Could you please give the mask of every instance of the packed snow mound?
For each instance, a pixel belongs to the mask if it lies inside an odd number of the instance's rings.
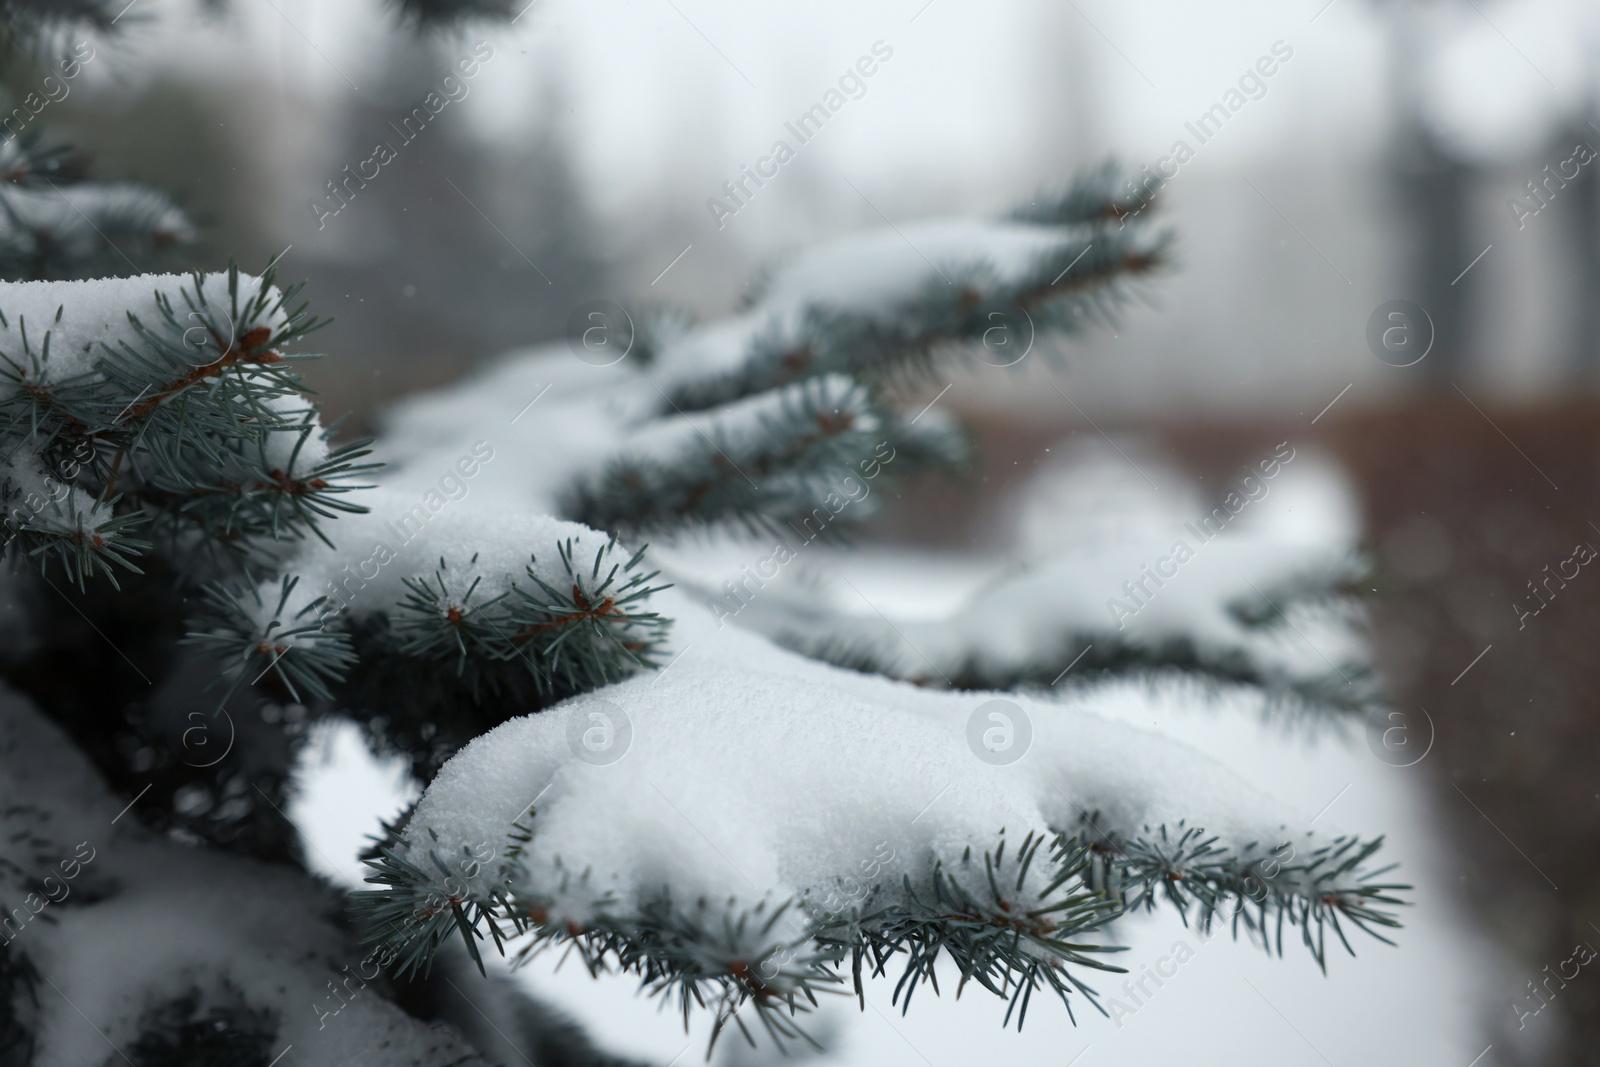
[[[1184,551],[1190,542],[1142,540],[1095,552],[1064,551],[1056,557],[995,579],[948,619],[890,621],[871,613],[833,621],[810,636],[869,651],[890,674],[929,681],[972,674],[982,677],[1024,676],[1037,665],[1058,663],[1063,671],[1078,648],[1098,636],[1154,651],[1175,640],[1191,641],[1202,658],[1238,655],[1268,675],[1309,679],[1363,663],[1366,649],[1358,633],[1337,618],[1312,615],[1296,619],[1300,633],[1251,625],[1233,607],[1254,600],[1265,614],[1274,612],[1273,591],[1308,574],[1326,573],[1344,562],[1340,556],[1317,555],[1272,539],[1242,536]]]
[[[571,583],[557,547],[571,545],[573,558],[586,563],[612,543],[610,537],[580,524],[533,513],[507,510],[470,494],[470,481],[446,472],[443,486],[405,489],[384,485],[365,491],[360,500],[370,511],[343,518],[331,533],[333,548],[319,542],[306,547],[296,561],[300,582],[288,601],[286,615],[296,617],[320,597],[328,598],[322,609],[356,618],[390,610],[407,597],[407,580],[427,579],[439,570],[451,576],[457,596],[476,585],[474,600],[480,603],[507,592],[514,585],[541,581],[556,587]],[[270,580],[261,586],[262,601],[275,608],[278,583]]]
[[[669,592],[658,603],[679,621],[671,665],[502,725],[461,749],[429,786],[405,830],[401,852],[418,867],[431,868],[429,856],[504,855],[518,832],[532,833],[520,850],[519,890],[543,901],[551,921],[586,926],[601,918],[624,918],[662,898],[721,901],[733,914],[790,900],[821,902],[849,882],[868,884],[877,904],[929,881],[936,863],[951,867],[1004,841],[1076,829],[1091,815],[1098,830],[1133,835],[1153,826],[1201,825],[1227,848],[1262,853],[1292,839],[1304,846],[1305,813],[1286,809],[1208,759],[1158,735],[1100,717],[1095,707],[1144,707],[1154,717],[1172,705],[1171,696],[1135,685],[1107,687],[1060,704],[1008,694],[939,692],[817,663],[734,628],[718,629],[706,611]],[[1051,879],[1050,866],[1042,861],[1017,888],[1019,900]],[[485,893],[502,869],[492,861],[475,874]]]
[[[0,350],[13,363],[26,367],[25,352],[45,353],[43,381],[58,384],[94,372],[94,364],[105,357],[118,358],[126,346],[137,348],[143,343],[132,319],[152,328],[164,318],[164,303],[175,313],[179,332],[198,331],[183,339],[196,352],[196,366],[204,366],[203,350],[209,345],[225,348],[241,338],[227,336],[229,274],[213,273],[200,275],[145,274],[132,277],[66,281],[32,281],[5,284],[0,301]],[[289,316],[276,287],[266,287],[265,314],[248,324],[276,333],[288,324]],[[190,301],[197,285],[212,306],[213,316],[224,332],[220,338],[210,337],[210,326]],[[237,295],[239,307],[247,306],[261,294],[261,279],[239,273]]]
[[[594,468],[597,458],[610,454],[634,430],[654,418],[662,398],[629,362],[601,368],[581,363],[565,345],[546,345],[515,351],[471,378],[425,397],[402,400],[384,418],[382,437],[385,463],[383,484],[396,490],[426,487],[448,471],[476,440],[485,441],[504,461],[487,464],[473,483],[473,492],[493,499],[502,507],[556,515],[557,503],[576,471]],[[690,425],[704,425],[704,417],[688,416]]]

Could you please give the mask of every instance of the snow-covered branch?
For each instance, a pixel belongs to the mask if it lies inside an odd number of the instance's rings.
[[[479,956],[485,940],[522,961],[549,944],[572,944],[592,964],[632,971],[686,1014],[708,1004],[722,1027],[760,1025],[782,1041],[802,1035],[794,1016],[822,994],[897,968],[901,1004],[949,958],[966,981],[1007,998],[1020,1026],[1035,991],[1095,1007],[1094,972],[1114,970],[1118,919],[1165,903],[1204,926],[1222,922],[1280,952],[1289,926],[1320,963],[1353,926],[1382,937],[1403,897],[1374,859],[1381,840],[1322,830],[1195,753],[1126,723],[1194,706],[1195,680],[1343,710],[1366,706],[1365,651],[1345,597],[1347,536],[1295,537],[1260,521],[1270,481],[1294,456],[1288,443],[1214,510],[1155,484],[1112,539],[1057,523],[952,619],[897,622],[774,590],[728,625],[686,547],[700,537],[829,539],[874,510],[913,470],[965,461],[965,442],[941,412],[904,412],[898,382],[942,357],[1006,362],[1035,329],[1068,333],[1124,304],[1132,284],[1165,262],[1166,244],[1099,174],[1006,219],[907,224],[801,255],[771,275],[758,301],[727,321],[659,332],[634,359],[592,361],[564,346],[526,352],[390,417],[381,472],[362,441],[339,445],[299,386],[296,346],[317,323],[267,273],[0,285],[0,469],[13,545],[38,569],[61,563],[86,595],[96,577],[148,569],[170,579],[162,611],[189,613],[188,660],[214,667],[223,709],[247,696],[360,722],[377,748],[403,753],[429,788],[370,860],[376,890],[357,898],[370,963],[415,975],[455,942]],[[239,1029],[277,1032],[280,995],[237,982]],[[183,973],[205,954],[166,946],[157,923],[129,943]],[[161,973],[166,1009],[188,1017],[209,1009]],[[128,880],[182,895],[167,875],[138,870]],[[1079,677],[1048,701],[1040,693],[1073,668]],[[290,948],[326,930],[297,926]],[[1214,536],[1170,528],[1190,517]],[[283,907],[313,907],[286,888]]]
[[[519,959],[548,943],[575,941],[593,960],[635,971],[684,1009],[711,999],[725,1020],[749,1000],[785,1035],[785,1016],[841,980],[837,968],[882,970],[903,953],[906,997],[947,951],[967,979],[1014,998],[1019,1011],[1034,988],[1094,1002],[1091,970],[1115,968],[1103,928],[1127,910],[1167,900],[1206,924],[1220,914],[1254,932],[1295,924],[1320,961],[1328,928],[1392,926],[1398,889],[1368,862],[1378,843],[1302,831],[1307,822],[1192,751],[1095,713],[1154,699],[1142,686],[1099,687],[1058,704],[984,694],[936,692],[821,665],[716,622],[703,610],[665,593],[661,601],[679,621],[672,667],[506,724],[471,743],[441,771],[369,879],[387,884],[360,905],[369,937],[393,943],[406,966],[421,967],[440,944],[461,934],[497,942],[526,937]]]

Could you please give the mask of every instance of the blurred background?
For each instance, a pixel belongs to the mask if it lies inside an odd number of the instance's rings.
[[[511,25],[417,40],[376,0],[135,1],[121,42],[101,49],[48,114],[53,135],[88,149],[99,177],[141,180],[170,191],[203,228],[185,266],[259,268],[274,257],[329,325],[308,378],[355,432],[376,429],[389,400],[453,380],[510,349],[562,337],[579,303],[604,297],[635,311],[672,304],[705,318],[731,310],[763,267],[828,236],[934,214],[1002,213],[1078,169],[1111,157],[1164,174],[1160,209],[1179,234],[1179,265],[1116,325],[1063,345],[1044,341],[1014,368],[974,367],[927,390],[973,427],[984,459],[969,484],[920,486],[879,522],[876,535],[938,551],[978,543],[991,511],[1063,441],[1128,440],[1211,486],[1288,439],[1337,459],[1352,489],[1378,569],[1372,601],[1377,644],[1394,702],[1428,754],[1401,773],[1441,876],[1493,969],[1462,1044],[1488,1064],[1600,1064],[1600,967],[1548,982],[1579,943],[1600,944],[1600,576],[1566,573],[1580,545],[1600,545],[1600,154],[1600,6],[1559,0],[1308,0],[1193,4],[1170,0],[896,0],[758,5],[709,0],[536,0]],[[787,129],[866,54],[882,59],[864,87],[802,145]],[[724,190],[782,137],[795,156],[742,201]],[[405,121],[470,56],[478,71],[427,123]],[[365,769],[377,811],[406,788],[381,768]],[[374,178],[346,181],[382,141],[396,149]],[[19,97],[36,72],[12,69],[2,80]],[[1306,1052],[1286,1030],[1285,1063]]]

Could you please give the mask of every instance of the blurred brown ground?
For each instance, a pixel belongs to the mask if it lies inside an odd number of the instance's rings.
[[[1600,677],[1595,648],[1600,629],[1600,559],[1581,567],[1569,562],[1579,544],[1600,547],[1600,406],[1592,403],[1477,411],[1453,389],[1430,401],[1387,412],[1350,415],[1327,426],[1322,438],[1350,467],[1362,497],[1369,540],[1386,572],[1375,606],[1375,645],[1396,706],[1427,708],[1437,728],[1437,749],[1422,765],[1436,786],[1435,806],[1462,859],[1464,896],[1513,962],[1536,983],[1570,957],[1577,942],[1600,943]],[[1512,1004],[1487,1020],[1501,1063],[1600,1064],[1600,975],[1586,967],[1555,993],[1551,1006],[1568,1023],[1564,1040],[1542,1060],[1518,1035]],[[1550,600],[1536,615],[1521,617],[1516,607],[1540,608],[1530,581]],[[1529,1030],[1546,1019],[1525,1020]]]
[[[1221,485],[1281,440],[1320,446],[1342,460],[1361,498],[1368,546],[1378,567],[1371,598],[1375,649],[1394,708],[1426,710],[1436,730],[1435,747],[1416,769],[1433,785],[1433,811],[1449,840],[1441,851],[1458,867],[1460,893],[1475,919],[1501,947],[1514,973],[1506,989],[1553,974],[1578,943],[1600,944],[1600,558],[1566,581],[1549,580],[1548,606],[1523,620],[1513,606],[1538,607],[1528,585],[1565,569],[1579,543],[1600,547],[1600,403],[1586,400],[1545,406],[1501,406],[1448,389],[1397,406],[1363,411],[1348,400],[1310,427],[1308,419],[1201,421],[1116,426],[1097,418],[1102,430],[1139,436],[1207,485]],[[1070,431],[997,418],[971,420],[984,461],[970,485],[930,482],[911,491],[877,532],[922,542],[961,543],[981,535],[981,517],[1063,437],[1098,437],[1088,425]],[[1509,1000],[1489,1004],[1482,1037],[1496,1046],[1486,1064],[1600,1065],[1600,964],[1590,964],[1562,988],[1522,1034]]]

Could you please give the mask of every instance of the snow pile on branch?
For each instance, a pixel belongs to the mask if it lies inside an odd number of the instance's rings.
[[[94,374],[98,361],[125,359],[129,349],[139,349],[145,341],[138,323],[154,326],[170,314],[178,328],[176,342],[189,348],[194,369],[206,368],[221,351],[242,340],[239,334],[249,329],[264,329],[263,339],[284,330],[290,318],[276,289],[263,290],[260,278],[237,274],[237,297],[224,307],[208,307],[198,298],[229,293],[230,274],[213,273],[197,276],[146,274],[124,278],[9,283],[0,288],[0,354],[26,372],[26,356],[38,353],[38,371],[6,384],[13,391],[25,388],[30,378],[36,384],[65,384],[80,376]],[[249,316],[248,309],[259,303],[262,313]]]
[[[89,282],[29,282],[0,285],[0,460],[8,469],[0,489],[25,505],[7,513],[23,550],[44,563],[61,561],[75,585],[97,571],[115,579],[153,549],[164,552],[186,573],[233,566],[246,559],[261,565],[329,518],[360,509],[343,498],[370,464],[360,464],[361,444],[332,447],[312,405],[303,398],[295,366],[309,357],[286,349],[319,324],[291,303],[298,288],[278,291],[269,272],[259,279],[234,270],[187,277],[157,275]],[[50,521],[63,502],[86,501],[75,513],[95,512],[92,523]],[[34,505],[43,476],[54,506]]]
[[[467,927],[497,941],[529,930],[527,953],[553,941],[576,941],[601,966],[609,953],[687,1009],[713,991],[725,1020],[747,1000],[766,1015],[796,1008],[838,977],[832,968],[850,957],[876,967],[903,950],[909,977],[923,978],[942,945],[978,983],[1018,999],[1040,987],[1092,996],[1081,969],[1115,969],[1086,938],[1131,907],[1150,906],[1159,892],[1205,923],[1242,905],[1247,928],[1298,923],[1312,952],[1323,959],[1325,925],[1389,926],[1394,886],[1375,882],[1366,862],[1377,843],[1295,829],[1308,823],[1191,750],[1095,714],[1097,705],[1164,702],[1141,686],[1107,686],[1057,705],[997,694],[937,692],[818,664],[715,621],[670,592],[659,601],[679,620],[671,666],[501,726],[468,745],[443,768],[369,878],[390,887],[361,897],[368,936],[405,945],[408,965],[421,966],[439,942]],[[1288,844],[1302,862],[1263,867]]]
[[[927,315],[930,308],[955,298],[974,306],[999,299],[995,307],[1017,314],[1071,294],[1084,277],[1109,274],[1123,263],[1112,254],[1096,260],[1054,293],[1064,269],[1079,255],[1092,256],[1096,235],[1085,225],[1054,226],[960,218],[930,220],[856,234],[800,253],[769,276],[752,305],[742,313],[688,333],[659,352],[655,378],[664,391],[673,395],[693,383],[735,374],[767,351],[799,351],[814,342],[821,317],[858,320],[877,328],[879,341],[934,343],[959,337],[955,320]],[[1134,260],[1153,255],[1149,248],[1117,245],[1121,258]]]
[[[1096,701],[1141,701],[1132,687],[1058,704],[1013,698],[1031,724],[1032,738],[1015,762],[991,766],[967,744],[968,718],[993,694],[940,692],[819,664],[736,630],[719,631],[695,608],[679,601],[681,655],[673,666],[564,703],[550,713],[518,719],[475,741],[443,770],[407,826],[406,840],[451,854],[462,845],[502,841],[539,794],[533,839],[524,850],[532,879],[545,880],[560,856],[572,870],[594,869],[590,889],[631,899],[668,879],[689,899],[706,893],[754,903],[767,896],[821,892],[841,873],[838,858],[887,840],[905,858],[943,848],[959,851],[1003,828],[1016,837],[1077,826],[1083,812],[1100,812],[1102,829],[1134,835],[1143,826],[1199,820],[1229,848],[1277,844],[1292,821],[1269,798],[1172,742],[1094,715]],[[631,745],[597,770],[582,762],[563,738],[571,723],[606,708],[620,709],[631,726]],[[562,921],[591,919],[589,889],[551,900]],[[886,881],[895,882],[917,864],[906,858]]]
[[[1272,706],[1360,714],[1379,703],[1358,611],[1346,588],[1365,573],[1347,515],[1354,514],[1342,486],[1318,456],[1303,457],[1286,440],[1209,507],[1197,486],[1145,456],[1137,464],[1108,448],[1075,451],[1027,488],[1009,564],[982,566],[987,575],[968,601],[942,619],[908,619],[831,607],[815,591],[831,584],[828,557],[817,559],[800,591],[792,581],[767,589],[776,567],[758,573],[686,554],[701,598],[721,619],[733,619],[813,656],[926,684],[942,683],[967,688],[1035,688],[1091,683],[1115,674],[1179,673],[1214,684],[1260,688]],[[770,560],[772,545],[756,541],[728,546],[735,561]],[[833,598],[840,605],[860,605],[860,594],[852,589]],[[681,557],[667,551],[658,557],[671,568]]]
[[[1347,525],[1293,526],[1265,507],[1264,481],[1283,499],[1313,463],[1284,442],[1214,512],[1190,489],[1147,492],[1122,470],[1119,489],[1037,523],[1013,570],[952,619],[920,625],[841,613],[791,590],[757,593],[737,622],[807,650],[917,680],[920,687],[826,666],[733,626],[692,565],[693,546],[671,536],[655,557],[686,590],[657,593],[651,604],[676,620],[656,659],[663,667],[491,730],[447,763],[399,834],[373,863],[376,890],[360,905],[370,937],[402,948],[404,966],[422,968],[444,939],[526,939],[521,954],[571,941],[593,965],[630,969],[683,1010],[711,1002],[725,1025],[749,1002],[774,1034],[793,1036],[784,1016],[851,972],[904,960],[903,996],[931,976],[934,958],[949,951],[967,979],[1008,997],[1020,1015],[1035,989],[1094,1002],[1085,971],[1113,967],[1099,932],[1125,912],[1168,900],[1202,923],[1224,921],[1281,945],[1284,925],[1295,928],[1318,961],[1351,924],[1379,934],[1399,900],[1372,860],[1379,841],[1304,832],[1306,813],[1285,811],[1197,755],[1096,714],[1122,711],[1139,720],[1193,706],[1192,677],[1291,695],[1305,704],[1353,709],[1368,697],[1319,690],[1365,661],[1354,619],[1337,604],[1351,542]],[[773,411],[775,391],[738,392],[712,410],[660,411],[655,366],[588,366],[560,347],[522,353],[436,398],[403,406],[389,422],[404,476],[419,477],[460,445],[463,424],[493,436],[502,453],[557,458],[548,464],[486,468],[478,485],[498,502],[561,509],[565,457],[628,457],[616,442],[668,441],[678,456],[716,442],[738,451],[740,438],[717,428],[730,411]],[[980,690],[1048,685],[1082,652],[1085,683],[1050,702]],[[722,572],[770,547],[764,538],[721,534]],[[1086,510],[1113,499],[1126,510],[1096,536],[1082,536]],[[1141,591],[1120,616],[1106,607],[1124,579]],[[1106,472],[1074,465],[1069,497]],[[779,537],[803,548],[808,534],[792,525]],[[1175,554],[1173,535],[1191,538],[1190,552]]]

